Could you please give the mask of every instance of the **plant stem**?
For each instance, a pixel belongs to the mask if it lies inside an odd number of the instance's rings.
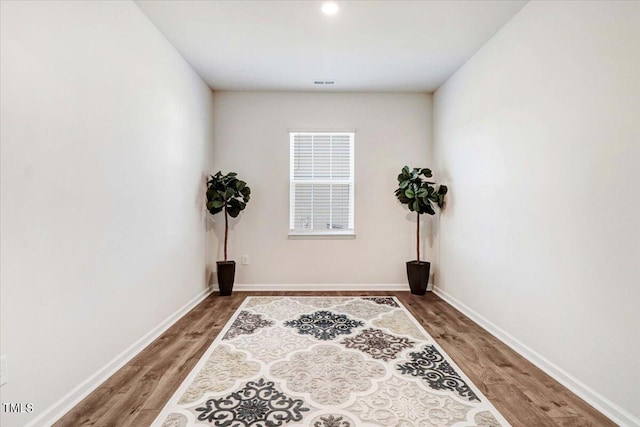
[[[226,203],[224,208],[225,218],[225,228],[224,247],[224,260],[226,263],[227,259],[227,248],[228,228],[228,217]]]
[[[420,261],[420,213],[417,213],[417,258],[418,264]]]

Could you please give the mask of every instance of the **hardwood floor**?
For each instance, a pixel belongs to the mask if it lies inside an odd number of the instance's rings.
[[[145,426],[151,423],[247,295],[310,295],[325,296],[390,295],[397,296],[431,335],[512,425],[532,427],[557,426],[616,426],[612,422],[582,400],[432,293],[421,297],[405,292],[235,292],[231,297],[219,297],[217,293],[208,297],[56,423],[55,426]]]

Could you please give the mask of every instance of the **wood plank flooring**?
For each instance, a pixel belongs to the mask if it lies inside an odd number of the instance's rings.
[[[142,427],[150,424],[248,294],[275,296],[283,295],[346,296],[366,295],[397,296],[431,335],[512,425],[530,427],[558,426],[603,427],[616,425],[578,397],[432,293],[421,297],[402,292],[236,292],[230,297],[219,297],[217,293],[208,297],[56,423],[56,427],[99,426],[127,426]]]

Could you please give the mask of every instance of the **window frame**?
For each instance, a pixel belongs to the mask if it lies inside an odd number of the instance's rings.
[[[290,146],[289,179],[289,224],[288,237],[291,239],[346,239],[355,238],[355,130],[289,130],[289,137]],[[305,184],[349,184],[349,228],[345,230],[337,229],[311,229],[308,231],[292,228],[295,223],[294,183]],[[349,166],[350,178],[346,179],[297,179],[294,177],[295,139],[297,135],[306,136],[316,136],[320,135],[341,136],[349,136]]]

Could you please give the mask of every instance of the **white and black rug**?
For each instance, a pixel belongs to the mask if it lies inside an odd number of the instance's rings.
[[[507,422],[427,333],[410,313],[394,297],[248,297],[171,399],[154,422],[153,426],[172,427],[195,426],[255,427],[303,426],[314,427],[509,426]]]

